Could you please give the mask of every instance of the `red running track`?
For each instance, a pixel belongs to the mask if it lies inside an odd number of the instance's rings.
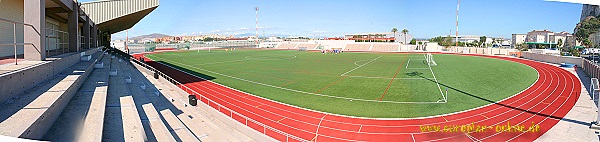
[[[576,102],[581,90],[579,79],[569,72],[558,67],[534,61],[517,58],[468,54],[462,56],[479,56],[489,58],[493,58],[521,63],[529,66],[537,70],[539,79],[529,88],[520,93],[499,102],[467,111],[439,116],[423,118],[405,119],[379,119],[359,118],[322,113],[284,104],[239,91],[213,82],[201,79],[183,72],[152,61],[146,57],[147,63],[152,66],[182,83],[189,88],[233,111],[281,131],[298,137],[306,141],[512,141],[533,141],[549,130],[570,111]],[[238,115],[220,107],[201,98],[201,101],[240,122],[258,131],[281,141],[293,141],[280,134],[253,123],[248,123],[245,119]],[[420,126],[443,126],[459,126],[472,124],[476,126],[490,126],[483,132],[461,132],[459,127],[457,132],[423,132]],[[526,129],[533,124],[538,124],[539,132],[497,132],[495,126],[507,126],[523,125]],[[144,56],[138,54],[136,59]]]

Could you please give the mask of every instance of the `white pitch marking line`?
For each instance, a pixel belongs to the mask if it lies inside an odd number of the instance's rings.
[[[353,76],[343,75],[347,77],[359,78],[363,78],[378,79],[391,79],[393,78],[383,77],[377,77],[361,76]],[[397,79],[405,79],[410,80],[408,79],[415,80],[424,80],[424,78],[394,78]],[[426,78],[429,79],[434,79],[432,78]]]
[[[380,56],[366,63],[351,70],[339,76],[343,76],[359,68],[361,68],[361,67],[366,65],[382,57],[383,56]]]
[[[432,69],[430,64],[428,62],[428,66],[431,72],[436,83],[441,94],[444,99],[444,101],[445,99],[447,103],[447,98],[444,96],[443,91],[442,91],[438,81],[437,78],[436,78],[434,73]],[[424,53],[424,57],[426,57],[425,55]]]
[[[194,66],[167,59],[160,57],[154,56],[155,58],[159,58],[163,60],[170,61],[174,64],[178,64],[182,66],[185,66],[203,71],[215,74],[234,79],[251,83],[265,86],[284,90],[300,93],[319,96],[332,98],[350,100],[368,102],[388,103],[405,104],[425,104],[442,103],[446,103],[444,102],[406,102],[386,101],[382,101],[367,99],[354,98],[335,96],[308,92],[281,87],[263,83],[253,81],[228,75],[208,70]]]

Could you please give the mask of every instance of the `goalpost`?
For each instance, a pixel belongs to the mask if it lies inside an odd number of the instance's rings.
[[[436,66],[437,64],[434,59],[432,54],[431,53],[427,53],[425,57],[426,57],[426,63],[431,66]]]

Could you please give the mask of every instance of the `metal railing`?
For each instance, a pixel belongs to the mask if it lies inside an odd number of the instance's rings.
[[[46,47],[45,45],[46,51],[46,57],[63,54],[69,52],[68,48],[69,42],[69,33],[67,32],[54,29],[48,29],[47,27],[46,32]],[[60,42],[49,42],[51,38],[54,38],[60,40]],[[50,45],[56,45],[54,46],[58,48],[52,49],[50,48]]]
[[[226,110],[230,112],[229,117],[233,119],[234,114],[238,116],[243,118],[245,121],[243,124],[251,128],[253,128],[248,125],[249,123],[247,122],[255,123],[255,124],[263,127],[263,131],[262,133],[266,135],[266,130],[269,130],[285,136],[287,142],[291,137],[291,139],[299,141],[308,141],[301,138],[282,131],[262,123],[252,119],[237,112],[233,111],[233,110],[222,105],[217,102],[212,100],[201,94],[196,92],[195,90],[191,89],[178,81],[165,74],[151,66],[145,63],[130,57],[130,61],[138,64],[139,65],[152,72],[156,72],[157,74],[189,94],[192,95],[199,96],[198,101],[202,102],[203,99],[206,100],[206,104],[210,107],[210,104],[216,104],[217,108],[220,113],[225,113],[220,110],[222,109]],[[181,102],[185,103],[184,101]]]
[[[6,19],[0,18],[0,21],[12,23],[13,25],[13,43],[6,44],[2,43],[0,43],[0,46],[8,46],[12,45],[14,48],[14,57],[15,65],[18,65],[18,60],[17,45],[33,45],[33,43],[18,43],[17,40],[16,36],[17,32],[16,33],[17,28],[17,24],[31,27],[39,36],[40,34],[40,32],[32,25],[20,22],[18,22]]]

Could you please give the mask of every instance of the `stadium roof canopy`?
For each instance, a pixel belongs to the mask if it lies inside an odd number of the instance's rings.
[[[102,31],[107,31],[111,33],[115,33],[131,28],[143,18],[159,6],[159,0],[102,0],[100,1],[96,1],[84,3],[80,4],[82,8],[96,24],[98,28]]]
[[[575,3],[583,4],[596,5],[600,5],[600,1],[598,0],[545,0],[548,1],[562,2]]]

